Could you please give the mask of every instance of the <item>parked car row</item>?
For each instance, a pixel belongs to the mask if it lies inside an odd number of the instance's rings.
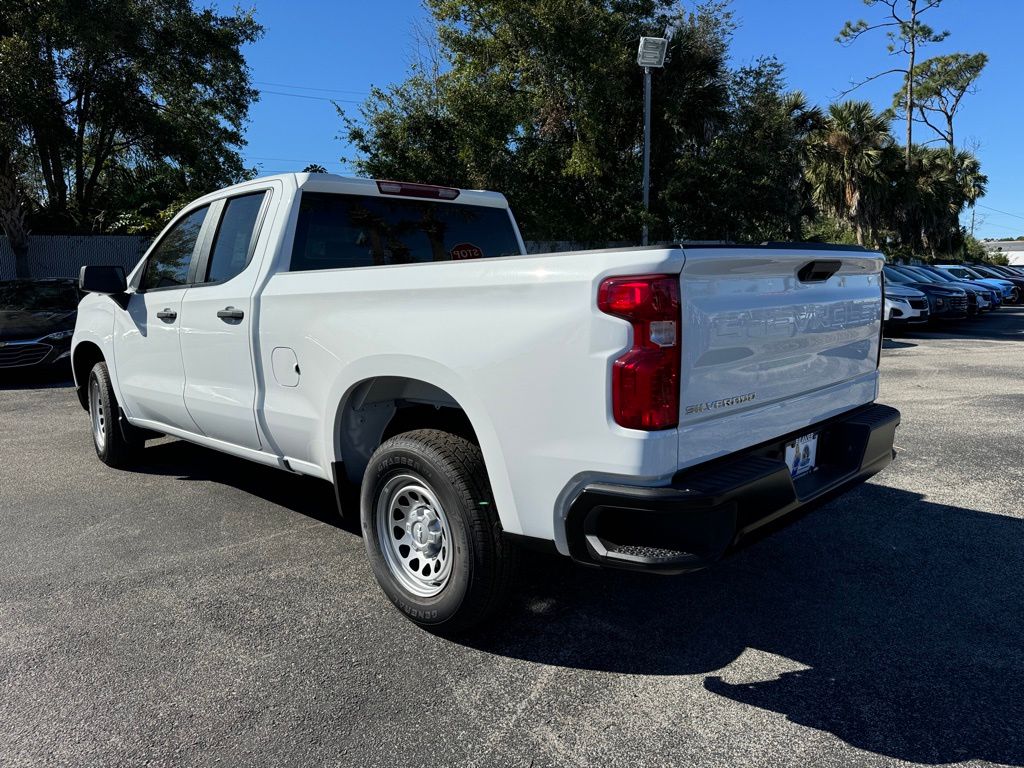
[[[1021,268],[982,264],[958,264],[912,265],[889,264],[884,267],[885,287],[885,325],[889,330],[938,322],[962,320],[993,311],[1005,304],[1024,304],[1024,272]]]

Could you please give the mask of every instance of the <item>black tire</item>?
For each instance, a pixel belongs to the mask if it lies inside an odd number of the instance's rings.
[[[120,409],[110,379],[106,363],[100,361],[91,370],[88,381],[87,398],[92,429],[93,442],[97,455],[103,463],[111,467],[120,468],[128,466],[138,457],[138,453],[143,446],[143,441],[136,439],[128,439],[122,431],[119,421]]]
[[[424,429],[404,433],[387,440],[373,454],[363,479],[360,503],[361,523],[371,567],[379,584],[392,603],[415,623],[434,633],[445,635],[459,634],[482,624],[504,605],[518,565],[518,548],[503,536],[480,449],[469,440],[440,430]],[[422,596],[414,593],[396,576],[393,556],[390,564],[384,548],[392,544],[381,540],[379,519],[382,513],[387,515],[385,527],[390,531],[400,510],[391,511],[382,497],[388,487],[419,481],[440,503],[450,536],[451,558],[445,582],[436,595]]]

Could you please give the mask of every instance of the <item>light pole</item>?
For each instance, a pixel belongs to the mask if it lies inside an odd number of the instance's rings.
[[[644,214],[644,219],[642,227],[642,245],[648,245],[648,233],[647,214],[649,210],[651,109],[651,68],[663,68],[668,45],[668,38],[641,37],[637,57],[637,62],[644,70],[644,131],[642,195]]]

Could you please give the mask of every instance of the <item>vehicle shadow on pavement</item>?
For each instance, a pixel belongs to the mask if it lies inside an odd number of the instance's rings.
[[[934,764],[977,759],[1024,766],[1024,520],[927,502],[918,495],[869,484],[822,508],[781,533],[740,552],[707,572],[674,578],[589,570],[552,558],[531,558],[517,607],[494,628],[466,643],[483,651],[552,665],[638,675],[703,675],[705,690],[741,703],[785,715],[790,721],[833,734],[851,745],[892,758]]]
[[[343,519],[338,513],[332,485],[316,478],[293,474],[179,440],[163,440],[148,443],[141,455],[143,459],[127,471],[151,475],[173,476],[186,481],[206,481],[232,487],[264,499],[274,504],[324,523],[353,532],[358,529],[358,502],[355,502],[355,522],[350,514]]]
[[[935,323],[924,328],[909,327],[900,331],[900,339],[926,340],[930,337],[945,338],[957,337],[967,340],[1014,341],[1024,341],[1024,306],[1005,306],[992,313],[962,321],[942,322]]]
[[[0,391],[11,390],[44,389],[71,388],[73,383],[69,373],[35,372],[26,372],[6,370],[0,372]]]
[[[888,336],[883,339],[882,349],[884,350],[912,348],[919,346],[916,344],[901,340]]]

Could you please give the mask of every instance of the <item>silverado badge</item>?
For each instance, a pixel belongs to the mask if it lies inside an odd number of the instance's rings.
[[[736,396],[713,401],[707,401],[686,406],[685,413],[688,415],[702,413],[707,411],[730,407],[756,400],[756,393],[749,393],[744,395]]]

